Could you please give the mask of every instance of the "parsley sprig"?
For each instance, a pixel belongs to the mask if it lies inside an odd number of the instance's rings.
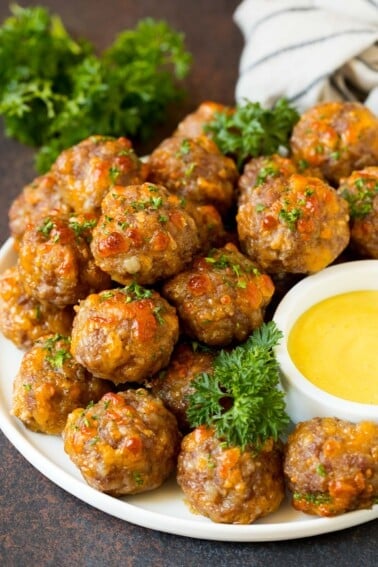
[[[166,22],[147,18],[139,22],[135,28],[121,32],[109,48],[97,57],[93,44],[87,41],[75,41],[66,30],[60,17],[41,6],[26,8],[13,4],[11,8],[12,15],[4,21],[0,29],[0,114],[4,119],[6,134],[26,144],[39,148],[36,165],[40,172],[46,171],[62,150],[93,134],[136,137],[146,137],[154,124],[163,120],[168,106],[183,94],[177,83],[185,77],[190,67],[191,57],[184,47],[184,35],[173,30]],[[117,177],[115,170],[109,176]]]
[[[250,445],[257,451],[270,436],[276,440],[290,421],[285,409],[284,395],[277,387],[279,380],[278,364],[275,358],[273,350],[283,335],[273,321],[263,325],[252,334],[246,342],[229,352],[221,351],[214,360],[214,370],[212,374],[206,373],[199,374],[192,383],[194,391],[189,397],[188,418],[192,428],[201,425],[213,426],[218,437],[224,440],[227,445],[236,445],[244,449]]]
[[[234,157],[240,169],[248,158],[263,155],[270,155],[276,153],[280,147],[288,148],[290,136],[294,125],[299,119],[299,113],[284,99],[279,99],[272,109],[263,108],[258,102],[245,101],[245,103],[237,105],[235,112],[217,112],[211,122],[204,127],[205,131],[209,132],[222,153]]]

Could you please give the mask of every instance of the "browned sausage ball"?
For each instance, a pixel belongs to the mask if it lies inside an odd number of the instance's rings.
[[[52,333],[57,333],[65,335],[69,335],[71,331],[73,316],[73,312],[72,308],[60,309],[52,305],[41,303],[26,294],[20,280],[18,268],[15,266],[4,271],[0,276],[0,330],[6,338],[10,340],[19,348],[24,349],[28,348],[39,338]]]
[[[241,248],[251,258],[269,273],[308,273],[317,272],[332,262],[345,248],[349,241],[348,206],[335,190],[320,179],[294,174],[287,179],[283,179],[281,184],[263,183],[254,189],[240,206],[237,215],[237,225]]]
[[[376,259],[378,259],[378,167],[371,166],[359,171],[353,172],[350,177],[342,179],[338,192],[342,197],[346,199],[349,205],[349,209],[351,230],[351,242],[355,250],[362,255]]]
[[[291,140],[291,147],[294,160],[302,167],[318,168],[325,178],[336,185],[341,178],[349,176],[353,171],[369,165],[378,165],[378,120],[369,109],[356,102],[326,102],[315,106],[304,113],[294,127]]]
[[[165,408],[160,400],[154,398],[142,389],[115,393],[108,393],[98,403],[84,409],[77,409],[69,415],[63,435],[65,451],[80,470],[87,483],[98,490],[114,495],[134,494],[151,490],[157,488],[168,478],[175,468],[180,441],[180,436],[174,416]]]
[[[64,213],[69,213],[73,210],[64,202],[60,193],[55,177],[50,173],[34,179],[34,181],[25,187],[21,193],[13,202],[9,211],[9,225],[11,234],[15,239],[16,246],[18,249],[18,242],[22,237],[28,225],[36,223],[41,218],[48,215],[52,211],[58,211]]]
[[[170,194],[164,187],[149,183],[125,187],[116,186],[107,194],[102,203],[102,214],[93,234],[91,249],[97,264],[115,280],[124,284],[133,279],[141,284],[150,284],[178,273],[191,261],[199,249],[198,229],[193,218],[185,209],[178,196]]]
[[[164,284],[162,293],[176,306],[184,330],[188,335],[208,345],[225,346],[235,341],[240,342],[246,339],[250,333],[262,323],[265,308],[268,304],[274,292],[274,287],[270,277],[260,272],[252,261],[242,254],[238,250],[233,244],[229,243],[225,247],[211,251],[207,257],[200,257],[195,260],[191,268],[179,274]]]
[[[238,175],[235,163],[229,158],[222,155],[214,142],[205,136],[191,139],[177,136],[165,140],[152,152],[149,161],[149,179],[153,182],[164,185],[170,192],[178,194],[186,199],[202,204],[213,204],[223,216],[229,211],[234,199],[234,188]]]
[[[106,393],[113,389],[113,385],[109,382],[94,378],[80,365],[75,361],[70,353],[70,339],[61,335],[49,335],[39,340],[24,356],[18,373],[14,381],[13,392],[12,414],[21,420],[26,427],[34,431],[57,435],[61,434],[65,426],[68,414],[75,409],[91,402],[96,402]]]
[[[144,288],[133,282],[124,288],[108,290],[98,294],[91,294],[76,307],[76,314],[73,325],[71,351],[76,360],[96,376],[111,380],[115,383],[139,382],[159,371],[168,364],[173,348],[178,338],[178,321],[175,309],[156,292]]]
[[[238,183],[239,193],[239,206],[247,201],[250,197],[254,190],[262,185],[265,187],[278,187],[279,191],[282,187],[283,183],[291,175],[297,172],[297,167],[291,159],[283,157],[277,154],[270,156],[264,156],[253,158],[247,162]]]
[[[39,301],[46,302],[61,308],[67,305],[74,305],[80,299],[85,297],[88,293],[110,287],[110,277],[101,270],[95,263],[90,250],[89,244],[93,227],[97,221],[93,217],[81,215],[72,216],[52,215],[43,218],[36,224],[28,227],[20,244],[18,264],[21,279],[27,293]]]
[[[181,430],[185,431],[190,429],[186,413],[188,406],[188,396],[194,391],[190,384],[196,377],[203,372],[210,374],[213,372],[213,362],[215,355],[210,349],[204,348],[197,343],[181,343],[175,347],[168,367],[159,373],[149,381],[148,386],[156,396],[163,400],[164,404],[176,417]]]
[[[289,437],[285,451],[284,470],[289,488],[292,493],[292,505],[297,509],[306,513],[324,516],[332,516],[352,510],[372,507],[378,496],[378,424],[366,421],[356,424],[330,417],[316,418],[298,424],[293,432]]]
[[[211,248],[223,246],[230,238],[229,234],[226,231],[220,214],[213,205],[203,205],[186,202],[186,208],[193,218],[196,224],[200,246],[200,253],[207,253]]]
[[[202,135],[207,134],[203,127],[212,121],[216,114],[220,112],[232,113],[234,109],[212,101],[203,101],[195,111],[187,115],[178,125],[174,133],[175,136],[178,136],[190,138],[194,138]]]
[[[216,437],[212,429],[198,427],[183,439],[178,461],[177,479],[191,508],[196,512],[208,517],[214,522],[225,523],[248,524],[275,511],[284,498],[284,486],[281,451],[272,440],[268,440],[257,455],[252,449],[242,450],[238,447],[228,447]]]
[[[146,165],[141,162],[136,155],[129,140],[123,137],[117,139],[107,136],[91,136],[78,144],[62,152],[52,167],[52,171],[59,183],[64,200],[78,213],[86,213],[95,214],[99,213],[102,199],[112,186],[117,185],[139,184],[145,180],[147,173]]]

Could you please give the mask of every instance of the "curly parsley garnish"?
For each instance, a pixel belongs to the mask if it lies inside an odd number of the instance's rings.
[[[290,421],[285,409],[284,394],[277,389],[279,379],[278,364],[274,356],[273,349],[278,343],[282,335],[273,321],[263,325],[252,334],[246,342],[229,352],[221,351],[214,360],[214,370],[212,374],[200,373],[192,383],[195,392],[189,396],[188,418],[192,428],[201,425],[213,426],[218,437],[230,445],[240,446],[243,450],[250,445],[257,451],[270,436],[276,439]]]
[[[215,113],[213,120],[203,128],[210,134],[222,153],[234,157],[240,169],[248,158],[264,155],[270,155],[276,153],[280,147],[289,148],[289,140],[294,125],[299,119],[299,113],[284,99],[280,99],[272,109],[266,109],[256,102],[247,101],[243,104],[237,105],[234,114],[226,111]]]
[[[39,6],[27,8],[12,4],[10,17],[5,20],[0,28],[0,114],[4,119],[6,134],[25,144],[39,148],[36,161],[38,172],[47,171],[61,151],[94,134],[101,134],[105,140],[112,136],[146,137],[153,126],[164,118],[168,105],[179,100],[183,92],[177,84],[187,75],[191,62],[191,54],[185,49],[184,35],[172,29],[166,21],[147,18],[140,21],[134,29],[127,29],[120,33],[108,49],[98,56],[95,47],[88,41],[75,41],[65,28],[60,17]],[[109,172],[112,183],[116,181],[119,173],[114,170]]]

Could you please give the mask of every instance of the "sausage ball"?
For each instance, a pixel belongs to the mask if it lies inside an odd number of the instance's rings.
[[[242,450],[238,447],[226,446],[222,440],[217,438],[213,430],[205,427],[199,427],[183,438],[178,461],[177,480],[185,495],[186,499],[193,511],[208,517],[214,522],[223,523],[248,524],[277,510],[284,497],[284,486],[281,449],[271,440],[267,440],[258,454],[251,449]]]
[[[211,374],[213,371],[213,361],[215,357],[215,353],[208,348],[203,347],[197,343],[180,343],[174,350],[168,366],[149,381],[148,386],[156,396],[160,398],[168,409],[175,415],[181,430],[186,431],[190,429],[186,413],[188,406],[188,396],[194,391],[191,385],[193,380],[201,373]]]
[[[269,273],[312,273],[321,270],[333,261],[345,249],[350,239],[348,207],[344,199],[339,196],[335,190],[320,179],[294,174],[280,183],[263,183],[254,188],[247,199],[239,206],[237,217],[237,228],[242,250]]]
[[[291,139],[291,148],[294,160],[303,167],[317,168],[326,179],[333,184],[337,184],[340,178],[349,176],[354,170],[361,169],[369,165],[378,165],[378,118],[367,108],[357,102],[326,102],[315,106],[304,113],[294,127]]]
[[[0,274],[0,330],[6,338],[13,342],[19,349],[27,349],[39,338],[52,333],[56,334],[69,335],[71,331],[74,312],[71,308],[60,309],[52,305],[41,303],[27,295],[22,285],[17,267],[13,266]]]
[[[213,205],[202,205],[186,202],[186,208],[193,218],[197,227],[200,249],[200,253],[205,254],[212,248],[222,246],[229,241],[229,234],[227,233],[220,214]]]
[[[195,111],[187,115],[178,125],[174,133],[174,136],[178,136],[190,138],[194,138],[207,134],[205,127],[212,121],[217,113],[224,113],[231,114],[234,109],[212,101],[203,101]]]
[[[62,213],[69,213],[73,211],[63,200],[58,187],[55,177],[50,173],[35,179],[32,183],[24,187],[21,193],[12,203],[9,212],[9,221],[10,233],[14,237],[16,249],[28,225],[34,224],[42,218],[46,216],[52,211],[58,211]]]
[[[78,213],[99,214],[102,199],[113,185],[128,185],[141,183],[145,180],[147,173],[146,165],[141,162],[136,155],[129,140],[123,137],[116,139],[109,136],[91,136],[78,144],[62,152],[58,157],[52,168],[52,172],[55,176],[60,186],[63,199]]]
[[[283,157],[277,154],[270,156],[264,156],[253,158],[247,162],[243,169],[243,173],[239,179],[238,185],[239,193],[239,206],[248,201],[255,189],[263,185],[270,190],[275,187],[279,190],[282,188],[283,184],[292,174],[297,173],[297,167],[291,159]]]
[[[178,319],[174,308],[165,301],[157,292],[143,288],[135,282],[125,287],[106,291],[99,294],[91,294],[77,306],[72,331],[71,352],[76,360],[96,376],[111,380],[116,384],[128,382],[139,382],[159,371],[168,364],[173,348],[178,338]]]
[[[106,393],[112,390],[112,383],[94,378],[80,365],[75,361],[70,353],[70,338],[57,334],[47,336],[35,343],[31,349],[25,353],[18,373],[14,381],[13,394],[12,414],[21,420],[26,427],[34,431],[55,435],[61,434],[64,428],[68,414],[75,409],[91,402],[96,402]]]
[[[253,330],[260,326],[263,321],[264,311],[274,293],[274,287],[270,277],[260,272],[252,261],[242,254],[233,244],[229,243],[225,247],[211,251],[207,257],[196,258],[191,268],[179,274],[164,284],[162,293],[176,306],[184,332],[189,336],[209,345],[218,346],[225,346],[235,342],[243,342]]]
[[[351,234],[351,243],[354,249],[360,254],[367,257],[378,259],[378,167],[371,166],[359,171],[354,172],[347,178],[342,179],[338,192],[348,203],[349,207]]]
[[[164,187],[149,183],[125,187],[116,186],[107,194],[102,203],[102,214],[94,231],[91,249],[97,264],[116,281],[126,285],[132,279],[141,284],[152,284],[159,280],[172,276],[182,270],[192,259],[199,249],[198,229],[194,220],[178,197],[169,193]]]
[[[356,424],[330,417],[325,418],[315,418],[298,424],[288,439],[285,450],[284,471],[292,497],[292,504],[296,509],[309,514],[324,516],[333,516],[353,510],[372,507],[378,496],[378,424],[366,421]]]
[[[93,227],[97,221],[93,217],[81,215],[72,216],[50,215],[43,218],[36,224],[28,227],[20,244],[18,264],[21,279],[27,293],[39,301],[49,303],[60,308],[76,304],[79,299],[83,298],[89,293],[110,287],[110,277],[101,270],[95,263],[90,250],[89,244]]]
[[[149,161],[149,179],[153,182],[164,185],[170,192],[178,194],[186,199],[202,204],[213,204],[223,216],[229,211],[234,199],[234,188],[238,175],[236,166],[232,159],[224,156],[213,141],[205,136],[194,138],[188,138],[176,136],[165,140],[152,152]]]
[[[69,416],[63,433],[64,449],[80,471],[87,483],[95,489],[117,496],[148,491],[159,487],[171,474],[175,468],[180,441],[180,436],[174,416],[166,409],[161,401],[148,394],[146,390],[139,389],[116,393],[108,393],[99,402],[84,409],[76,409]]]

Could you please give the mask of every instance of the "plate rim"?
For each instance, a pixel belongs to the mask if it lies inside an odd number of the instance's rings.
[[[312,517],[291,521],[258,524],[254,523],[246,525],[222,524],[212,522],[202,516],[193,515],[193,520],[173,516],[152,511],[98,491],[88,485],[83,479],[79,479],[62,469],[52,460],[44,455],[37,442],[33,445],[17,426],[6,405],[2,389],[2,378],[0,373],[0,428],[9,441],[32,466],[57,486],[91,506],[117,518],[142,527],[175,535],[205,540],[236,542],[269,542],[304,538],[338,531],[374,520],[378,517],[378,504],[368,510],[358,510],[330,518]],[[12,238],[8,238],[0,249],[0,273],[13,264],[15,255]],[[39,434],[35,433],[37,439]]]

